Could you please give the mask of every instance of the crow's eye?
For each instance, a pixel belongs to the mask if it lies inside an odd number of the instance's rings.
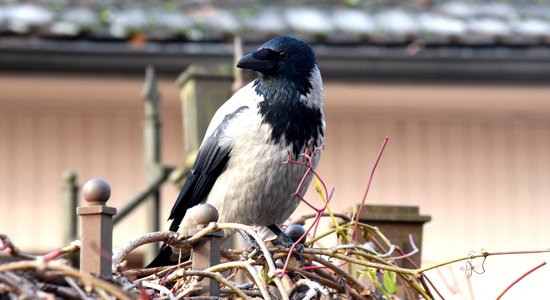
[[[279,56],[282,61],[284,61],[288,60],[289,55],[287,55],[289,54],[285,52],[281,52],[280,51]]]

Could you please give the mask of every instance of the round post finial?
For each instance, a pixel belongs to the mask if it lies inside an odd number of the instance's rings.
[[[205,203],[206,204],[200,204],[188,209],[179,227],[178,232],[185,235],[193,235],[196,231],[201,229],[208,225],[211,222],[217,222],[219,218],[218,210],[213,206]]]
[[[188,209],[187,213],[191,219],[192,219],[197,223],[195,224],[206,225],[212,222],[217,222],[219,217],[217,209],[213,206],[209,204],[205,203],[203,204],[197,205],[189,209]]]
[[[111,193],[111,189],[109,184],[105,180],[101,179],[90,179],[84,184],[82,191],[83,198],[90,204],[94,203],[105,204],[109,200]]]

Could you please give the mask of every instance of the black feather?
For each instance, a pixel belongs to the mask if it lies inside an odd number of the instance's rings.
[[[147,268],[151,268],[165,266],[173,265],[177,263],[177,258],[172,258],[173,255],[171,247],[170,247],[165,244],[164,243],[156,257],[145,267]],[[189,253],[187,253],[182,257],[183,261],[187,260],[189,256]]]
[[[290,36],[281,36],[264,43],[256,53],[263,59],[270,60],[278,60],[278,67],[268,72],[263,72],[260,76],[260,80],[269,79],[272,77],[282,77],[294,83],[293,88],[297,90],[300,94],[305,95],[309,93],[312,88],[309,78],[310,73],[316,65],[316,60],[315,55],[311,47],[305,42]],[[280,58],[281,53],[285,53],[285,59]]]
[[[246,106],[241,106],[231,113],[226,115],[210,137],[207,137],[200,149],[196,160],[192,169],[178,196],[169,216],[169,220],[173,220],[169,230],[176,232],[188,209],[204,201],[206,198],[219,175],[223,172],[230,157],[230,147],[220,147],[219,140],[228,124],[235,116],[249,108]]]
[[[323,118],[321,110],[317,108],[308,107],[300,100],[301,94],[292,81],[287,80],[280,78],[264,81],[256,80],[255,85],[256,93],[263,95],[265,100],[258,104],[260,113],[263,118],[263,122],[271,125],[272,131],[270,141],[275,144],[280,143],[283,138],[287,146],[291,144],[294,157],[298,156],[303,147],[312,139],[314,145],[317,145],[318,139],[324,134],[323,125]]]
[[[177,231],[180,224],[188,209],[202,202],[207,196],[219,175],[223,172],[230,157],[230,149],[220,147],[218,143],[218,138],[214,137],[208,137],[204,143],[199,152],[197,159],[184,184],[170,213],[169,220],[173,220],[169,230],[173,231]]]

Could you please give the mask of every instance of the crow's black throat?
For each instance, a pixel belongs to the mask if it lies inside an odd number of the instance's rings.
[[[283,138],[287,146],[292,146],[292,153],[296,159],[306,144],[313,139],[313,145],[317,145],[318,139],[324,134],[323,130],[322,113],[320,108],[310,107],[300,100],[301,95],[300,91],[293,82],[278,78],[277,79],[267,80],[256,79],[255,84],[255,89],[256,93],[263,95],[265,100],[258,104],[260,113],[264,123],[271,125],[272,131],[270,141],[274,143],[280,143]]]

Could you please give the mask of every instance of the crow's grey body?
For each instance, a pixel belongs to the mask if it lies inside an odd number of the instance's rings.
[[[173,221],[170,230],[177,231],[187,209],[205,201],[218,209],[220,222],[234,222],[257,226],[280,225],[291,215],[300,202],[295,194],[307,169],[304,165],[285,163],[289,159],[304,162],[305,158],[300,155],[308,146],[319,147],[324,143],[325,122],[322,110],[323,100],[322,80],[311,47],[300,40],[289,37],[279,37],[267,42],[257,51],[244,57],[236,66],[260,72],[258,79],[239,90],[215,114],[208,128],[198,153],[197,159],[172,209],[170,217]],[[299,194],[304,195],[312,179],[311,173],[303,182]],[[312,168],[316,167],[319,161],[320,150],[312,158]],[[149,266],[156,266],[166,262],[157,258]]]
[[[319,132],[311,136],[295,151],[293,143],[282,142],[272,143],[266,138],[272,136],[272,125],[264,122],[260,113],[258,104],[265,100],[262,95],[258,95],[252,87],[255,83],[250,83],[248,87],[243,88],[222,106],[214,118],[212,124],[218,124],[216,121],[225,117],[227,111],[233,111],[242,110],[229,121],[219,139],[219,144],[223,147],[230,147],[232,152],[240,155],[232,155],[227,164],[226,170],[219,176],[206,199],[206,202],[216,207],[220,214],[220,222],[234,222],[252,225],[266,226],[273,224],[282,224],[296,208],[300,200],[294,195],[307,169],[303,166],[295,164],[285,164],[290,154],[292,159],[304,162],[304,158],[297,154],[304,153],[308,140],[312,141],[312,147],[319,147],[323,144],[324,120],[320,125]],[[315,102],[311,104],[320,109],[322,102],[322,88],[317,93],[309,95],[308,101]],[[318,69],[314,69],[311,77],[316,87],[321,87],[322,84]],[[312,176],[308,176],[304,182],[299,193],[303,195],[311,182]],[[320,152],[317,152],[312,161],[313,168],[317,167]],[[246,104],[247,109],[243,109],[241,99],[250,99],[250,103]],[[211,124],[206,136],[215,130]]]

